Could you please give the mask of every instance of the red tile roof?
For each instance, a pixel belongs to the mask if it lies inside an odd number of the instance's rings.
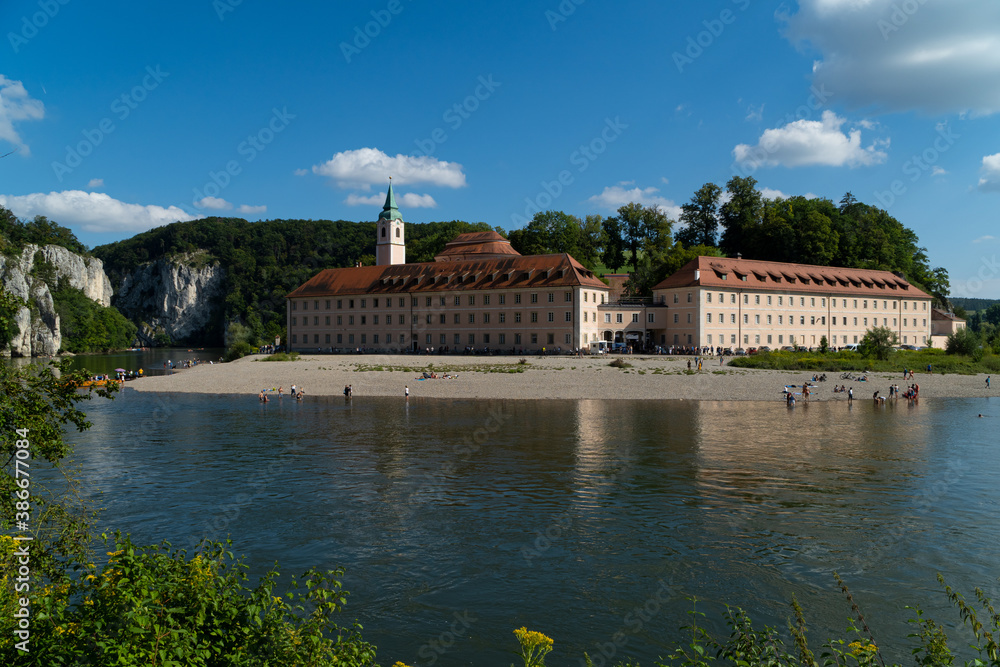
[[[653,290],[699,286],[804,292],[820,292],[832,294],[861,294],[875,297],[910,298],[931,298],[928,294],[918,289],[902,278],[888,271],[834,267],[742,259],[699,256],[655,286]]]
[[[954,313],[950,313],[936,308],[932,308],[931,317],[932,315],[932,320],[946,320],[958,322],[965,322],[965,320],[954,315]]]
[[[562,254],[523,256],[519,255],[496,259],[435,262],[329,269],[324,270],[289,294],[287,298],[370,294],[523,288],[527,289],[580,286],[608,289],[606,285],[570,255]]]
[[[512,248],[510,242],[495,231],[463,233],[447,244],[443,250],[435,256],[435,261],[458,261],[467,259],[486,258],[500,258],[506,256],[520,256],[519,252]]]

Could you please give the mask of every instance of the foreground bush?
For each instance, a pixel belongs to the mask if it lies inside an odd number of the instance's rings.
[[[65,665],[189,666],[194,665],[341,665],[348,667],[374,665],[375,647],[363,641],[357,623],[348,628],[338,626],[333,616],[341,611],[348,595],[339,582],[343,569],[322,574],[311,570],[285,594],[287,599],[273,595],[278,571],[269,571],[254,589],[245,587],[247,566],[219,543],[206,543],[204,551],[189,559],[184,551],[170,551],[170,544],[140,548],[119,534],[105,567],[88,566],[67,582],[48,586],[33,596],[30,654],[15,652],[11,608],[13,588],[6,580],[0,593],[0,607],[5,612],[0,624],[0,663],[46,666]],[[4,577],[11,572],[9,550],[5,550]]]
[[[866,357],[858,353],[846,351],[835,353],[774,351],[736,357],[728,359],[727,366],[735,367],[797,371],[826,372],[862,371],[898,373],[904,368],[912,369],[917,373],[926,372],[926,367],[931,364],[933,373],[975,374],[1000,372],[1000,355],[983,355],[979,358],[956,354],[947,354],[942,350],[933,350],[897,351],[892,353],[886,361]]]

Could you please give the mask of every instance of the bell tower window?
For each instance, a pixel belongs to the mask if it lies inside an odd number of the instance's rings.
[[[400,238],[401,232],[400,228],[397,226],[395,233],[396,238]]]
[[[383,225],[381,230],[381,234],[382,238],[385,238],[386,236],[386,231],[384,225]]]

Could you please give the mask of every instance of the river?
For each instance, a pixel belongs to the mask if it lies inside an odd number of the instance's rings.
[[[86,487],[102,507],[101,528],[127,530],[140,544],[166,540],[188,549],[202,537],[230,538],[258,576],[279,560],[283,574],[344,565],[350,597],[342,623],[359,619],[366,639],[378,645],[380,664],[509,665],[516,645],[512,630],[523,625],[556,639],[549,665],[578,665],[584,651],[634,657],[649,665],[679,639],[694,595],[713,632],[726,631],[718,616],[723,603],[742,606],[759,622],[785,628],[793,593],[806,609],[814,651],[831,635],[842,635],[851,611],[832,579],[834,569],[844,577],[888,657],[907,661],[907,605],[919,605],[949,629],[959,622],[934,577],[937,572],[970,596],[975,585],[996,596],[1000,561],[1000,459],[996,434],[1000,405],[987,399],[926,400],[919,405],[824,402],[789,409],[779,403],[580,401],[480,401],[316,398],[260,402],[241,396],[147,394],[126,390],[114,401],[97,400],[85,406],[94,428],[71,436]],[[969,643],[953,630],[952,646]]]

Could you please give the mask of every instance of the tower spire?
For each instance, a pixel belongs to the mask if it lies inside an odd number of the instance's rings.
[[[390,181],[383,209],[379,216],[379,220],[393,220],[402,219],[401,215],[397,207],[390,177]]]

